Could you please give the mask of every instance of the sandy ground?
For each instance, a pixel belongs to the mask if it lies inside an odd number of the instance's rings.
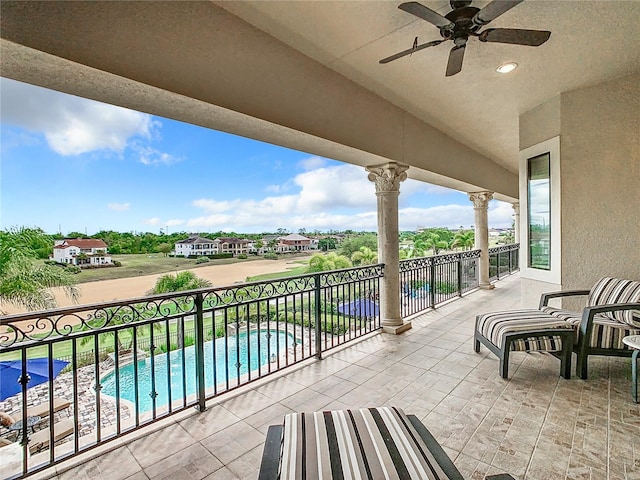
[[[197,275],[210,281],[217,287],[245,281],[248,276],[280,272],[299,266],[297,262],[308,257],[296,257],[279,260],[258,260],[234,264],[199,267],[193,270]],[[132,298],[143,296],[153,287],[157,278],[163,274],[100,281],[79,284],[80,294],[79,305]],[[61,292],[55,292],[56,299],[59,307],[75,305]],[[25,311],[9,305],[3,305],[3,310],[8,314],[21,313]]]

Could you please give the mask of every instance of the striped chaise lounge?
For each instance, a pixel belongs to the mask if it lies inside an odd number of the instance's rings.
[[[463,480],[462,476],[442,448],[417,417],[405,414],[401,409],[392,407],[379,407],[348,410],[287,414],[282,425],[273,425],[269,427],[263,453],[258,480],[300,480],[363,479],[375,480],[387,478],[425,480]],[[504,474],[492,478],[506,480],[514,478]]]
[[[541,294],[539,309],[514,310],[477,315],[474,339],[474,350],[479,353],[481,342],[500,358],[500,371],[503,378],[508,378],[509,351],[545,351],[561,358],[561,373],[566,379],[570,378],[571,353],[575,351],[577,355],[576,374],[583,379],[587,379],[587,364],[589,355],[631,356],[633,352],[621,340],[626,336],[640,334],[640,282],[607,277],[601,279],[589,290],[568,290]],[[565,310],[547,305],[552,298],[575,296],[587,296],[586,307],[580,312]],[[568,336],[568,330],[574,335]]]
[[[571,373],[571,359],[575,327],[561,318],[554,317],[549,313],[534,309],[524,309],[520,310],[502,311],[477,315],[476,320],[474,338],[474,352],[480,352],[480,342],[499,357],[500,363],[500,374],[502,378],[508,379],[509,356],[511,351],[540,352],[548,352],[561,359],[560,373],[565,379],[570,379]]]
[[[563,320],[577,328],[577,334],[575,338],[574,350],[577,355],[576,374],[583,379],[587,379],[588,356],[593,355],[616,356],[632,356],[633,351],[621,341],[626,336],[640,334],[640,282],[616,278],[606,277],[601,279],[589,290],[568,290],[556,292],[546,293],[541,296],[539,309],[555,318]],[[587,295],[586,307],[580,312],[569,311],[549,306],[548,303],[551,298]]]

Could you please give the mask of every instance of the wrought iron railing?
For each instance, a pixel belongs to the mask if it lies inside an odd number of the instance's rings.
[[[4,317],[0,319],[0,360],[17,360],[20,373],[29,373],[32,358],[45,358],[50,374],[44,373],[44,383],[34,387],[22,376],[20,392],[0,405],[25,425],[35,423],[31,428],[0,431],[22,447],[22,464],[14,466],[14,476],[26,476],[174,413],[193,406],[203,411],[207,400],[315,356],[380,328],[380,315],[376,300],[379,296],[383,265],[374,265],[234,286],[160,295]],[[52,359],[70,361],[60,374],[54,375]],[[38,421],[31,413],[38,402],[45,406]],[[67,404],[56,413],[59,403]]]
[[[519,270],[519,244],[510,244],[489,248],[489,276],[491,281],[499,280],[500,278],[511,274]]]
[[[478,287],[478,263],[480,255],[480,249],[462,252],[405,260],[400,261],[401,305],[402,318],[405,318],[419,313],[463,294]]]
[[[161,295],[0,317],[0,361],[17,360],[19,373],[29,373],[31,359],[44,357],[48,366],[42,384],[27,383],[28,376],[21,376],[17,394],[0,403],[0,407],[29,428],[0,429],[0,436],[10,437],[22,450],[22,461],[9,468],[15,477],[27,476],[177,412],[193,407],[203,410],[207,400],[313,357],[321,358],[323,352],[380,329],[381,323],[378,303],[383,265],[369,266],[230,286]],[[402,317],[409,317],[477,288],[479,250],[400,261]],[[491,249],[498,278],[517,269],[518,245]],[[54,360],[69,362],[58,375],[54,374]],[[37,418],[32,413],[35,408],[42,408]],[[3,476],[8,466],[2,465]]]

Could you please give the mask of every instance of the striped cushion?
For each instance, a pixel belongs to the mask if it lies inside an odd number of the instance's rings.
[[[582,314],[577,312],[566,310],[560,309],[553,307],[548,306],[543,308],[543,311],[552,315],[553,316],[566,322],[571,326],[575,328],[576,333],[574,339],[574,344],[578,345],[579,333],[579,329],[581,322]],[[597,321],[598,319],[602,320],[606,322],[611,320],[603,314],[596,314],[593,321]]]
[[[590,346],[595,348],[612,349],[623,349],[628,350],[631,348],[621,341],[626,336],[640,334],[640,328],[634,328],[603,316],[600,318],[595,318],[594,320],[592,333],[590,341]]]
[[[589,346],[596,348],[611,349],[630,349],[621,341],[624,336],[640,334],[640,328],[634,328],[610,318],[603,314],[596,314],[594,318],[593,328]],[[578,344],[579,328],[581,321],[581,314],[576,312],[549,307],[545,307],[543,311],[564,320],[576,328],[576,332],[575,343]]]
[[[435,480],[448,478],[421,437],[400,408],[379,407],[366,409],[289,414],[285,416],[282,453],[279,479],[284,480],[365,479],[406,479]]]
[[[640,282],[606,277],[598,281],[591,290],[588,297],[587,306],[599,306],[618,303],[633,303],[640,302]],[[627,310],[625,311],[607,312],[603,314],[612,319],[632,326],[640,329],[640,310]]]
[[[530,330],[562,328],[567,328],[571,326],[566,322],[540,310],[524,309],[489,313],[478,316],[477,328],[480,333],[498,347],[502,349],[504,335],[508,333],[523,332]],[[561,341],[557,336],[549,335],[555,339],[546,341],[543,337],[536,339],[524,339],[520,342],[514,342],[512,349],[527,351],[535,350],[542,351],[558,351],[562,349]],[[534,348],[527,348],[529,346]]]
[[[515,351],[524,351],[529,352],[534,351],[555,352],[562,351],[562,337],[556,336],[544,336],[540,337],[531,337],[512,341],[510,350]]]
[[[582,317],[582,313],[568,310],[565,310],[549,306],[545,306],[542,310],[543,312],[548,313],[557,318],[569,322],[573,325],[579,325]]]

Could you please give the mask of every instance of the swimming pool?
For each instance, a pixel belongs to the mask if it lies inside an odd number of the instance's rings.
[[[247,333],[243,332],[236,336],[222,337],[204,344],[205,359],[205,380],[206,388],[235,379],[259,367],[268,363],[270,355],[282,353],[295,342],[292,335],[274,330],[268,331],[251,331],[247,341]],[[171,401],[182,399],[184,392],[184,383],[186,383],[186,396],[196,394],[195,347],[191,346],[181,350],[173,350],[169,355],[159,354],[154,357],[154,375],[156,395],[156,409],[165,406],[169,403],[168,373],[171,380]],[[137,362],[137,374],[139,413],[152,411],[152,380],[151,357]],[[119,368],[120,398],[136,403],[134,366],[132,362]],[[116,377],[114,371],[101,378],[101,394],[116,397]],[[184,356],[184,372],[182,357],[184,351]],[[170,361],[167,369],[168,356]],[[260,346],[258,350],[258,339]]]

